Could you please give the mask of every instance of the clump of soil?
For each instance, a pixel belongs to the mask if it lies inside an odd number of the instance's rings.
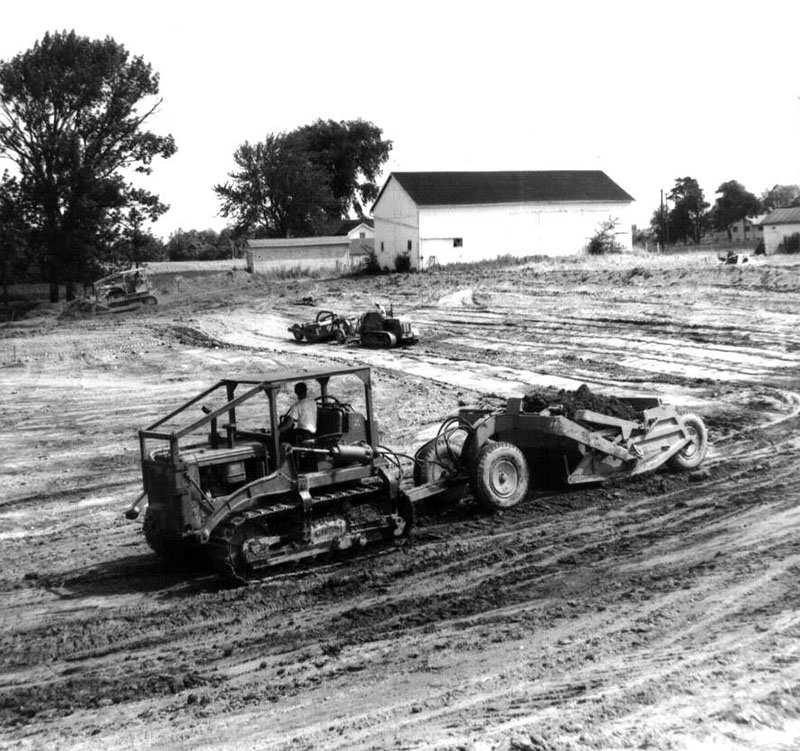
[[[636,421],[638,417],[636,410],[628,403],[614,396],[592,393],[587,385],[583,384],[575,391],[560,390],[553,387],[536,388],[526,393],[523,398],[523,411],[528,412],[540,413],[546,410],[551,414],[562,414],[572,420],[577,410],[588,410],[626,420]]]

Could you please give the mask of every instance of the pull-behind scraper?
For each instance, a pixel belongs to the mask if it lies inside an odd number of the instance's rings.
[[[629,400],[642,419],[625,420],[587,411],[567,417],[546,409],[538,413],[525,412],[522,399],[510,399],[502,412],[464,410],[441,425],[436,437],[416,451],[413,478],[405,477],[401,457],[379,445],[372,407],[372,382],[369,367],[271,373],[263,378],[223,379],[139,433],[144,491],[125,514],[134,520],[145,503],[144,534],[149,545],[164,558],[184,555],[188,546],[205,550],[223,573],[249,580],[269,567],[334,551],[362,548],[374,543],[401,540],[409,534],[414,519],[414,503],[470,487],[477,500],[489,509],[507,508],[523,500],[540,467],[558,465],[568,483],[593,482],[651,471],[667,461],[686,469],[697,466],[704,458],[707,440],[704,424],[697,416],[683,416],[654,400]],[[318,385],[317,435],[294,446],[283,441],[279,418],[289,405],[290,388],[299,380]]]

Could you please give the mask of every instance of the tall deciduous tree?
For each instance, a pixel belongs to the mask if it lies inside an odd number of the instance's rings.
[[[763,192],[761,196],[761,202],[765,211],[770,211],[776,208],[782,208],[800,205],[800,186],[796,185],[784,185],[776,184],[771,188]]]
[[[376,178],[391,149],[391,142],[381,138],[382,131],[371,123],[361,120],[339,122],[319,120],[288,133],[268,135],[263,143],[245,143],[233,153],[237,169],[229,174],[229,181],[214,188],[221,201],[221,214],[234,219],[237,230],[259,236],[278,237],[323,234],[332,223],[346,217],[351,209],[363,216],[362,202],[374,200],[378,192]]]
[[[731,180],[721,184],[715,192],[718,196],[711,211],[711,220],[713,228],[720,231],[726,230],[729,241],[731,238],[731,226],[736,222],[749,217],[757,216],[762,208],[761,203],[755,195],[747,191],[742,184],[735,180]]]
[[[669,200],[674,204],[669,214],[670,241],[680,240],[699,243],[701,236],[709,203],[705,201],[703,192],[696,179],[689,177],[675,179],[675,184],[669,194]]]
[[[8,283],[15,278],[26,244],[27,234],[24,222],[24,208],[20,194],[18,182],[5,171],[0,179],[0,283],[2,287],[2,299],[4,305],[8,305],[9,298],[8,291]]]
[[[130,57],[126,49],[110,38],[94,40],[67,31],[46,35],[29,50],[0,65],[0,154],[16,162],[21,188],[31,205],[32,236],[41,248],[47,279],[51,282],[51,299],[57,299],[59,281],[72,282],[88,275],[104,245],[102,233],[114,234],[113,217],[144,200],[144,211],[158,204],[144,191],[135,191],[125,176],[129,170],[149,174],[154,157],[170,157],[175,151],[174,139],[144,130],[143,125],[158,109],[159,77],[141,57]]]
[[[298,140],[290,134],[269,134],[263,143],[251,144],[247,141],[234,152],[234,161],[239,169],[229,174],[230,181],[213,188],[221,201],[221,214],[234,220],[236,228],[263,237],[284,237],[314,234],[324,225],[327,208],[332,200],[326,173],[314,164]]]
[[[382,166],[387,160],[392,147],[392,141],[382,139],[382,130],[370,122],[359,119],[347,121],[319,120],[295,131],[313,164],[321,168],[327,175],[333,202],[326,210],[331,220],[343,219],[352,208],[360,216],[364,215],[363,205],[375,201],[379,189],[376,180]]]

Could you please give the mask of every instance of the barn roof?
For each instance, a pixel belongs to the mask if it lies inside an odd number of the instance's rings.
[[[775,224],[791,224],[800,223],[800,207],[788,207],[786,208],[777,208],[773,210],[760,221],[760,225]]]
[[[393,172],[376,200],[376,205],[390,179],[395,178],[417,204],[423,206],[565,201],[616,201],[629,202],[635,200],[603,172],[598,170],[590,171],[563,170],[559,171],[441,172]]]

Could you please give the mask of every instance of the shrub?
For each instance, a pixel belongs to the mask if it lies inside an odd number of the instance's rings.
[[[353,276],[366,275],[377,275],[385,272],[381,267],[374,249],[371,249],[367,254],[362,264],[360,264],[358,268],[353,270],[352,274]]]
[[[289,267],[280,267],[261,273],[274,279],[285,280],[296,279],[305,277],[316,278],[322,277],[327,272],[319,269],[310,269],[299,264]]]
[[[794,254],[800,253],[800,233],[793,233],[793,234],[786,236],[779,245],[777,249],[777,253]]]
[[[765,255],[766,253],[765,248],[765,244],[762,238],[757,244],[754,250],[754,255]]]
[[[395,259],[395,269],[397,272],[404,273],[411,271],[411,261],[410,254],[407,250],[406,252],[399,254]]]
[[[602,255],[612,253],[618,253],[624,250],[623,246],[616,241],[614,231],[619,221],[610,217],[609,219],[601,222],[596,232],[590,239],[587,248],[587,252],[591,255]]]

